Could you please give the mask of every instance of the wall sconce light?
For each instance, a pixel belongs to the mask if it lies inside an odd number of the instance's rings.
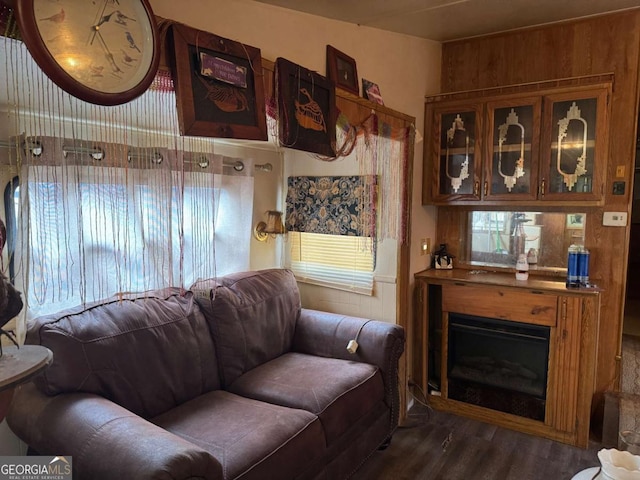
[[[273,236],[286,233],[286,230],[282,221],[282,212],[272,210],[267,212],[267,222],[261,221],[256,224],[253,234],[257,240],[263,242],[268,239],[269,235]]]

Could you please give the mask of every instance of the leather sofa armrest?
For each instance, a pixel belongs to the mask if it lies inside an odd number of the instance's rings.
[[[97,480],[111,480],[115,478],[141,478],[158,480],[197,479],[217,480],[223,478],[221,465],[215,458],[201,448],[142,418],[100,396],[84,393],[68,393],[50,397],[43,394],[31,384],[17,388],[7,418],[8,424],[15,434],[41,455],[64,455],[72,457],[74,478],[83,478]]]
[[[397,424],[399,412],[398,370],[399,360],[404,350],[405,340],[404,330],[401,326],[384,322],[336,314],[303,308],[296,326],[292,348],[292,351],[325,357],[356,361],[376,365],[381,371],[385,387],[385,400],[392,410],[394,429]],[[346,349],[351,340],[357,340],[358,347],[354,354]]]

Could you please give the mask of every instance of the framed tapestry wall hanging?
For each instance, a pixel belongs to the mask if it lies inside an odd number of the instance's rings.
[[[260,49],[179,24],[174,24],[171,28],[173,45],[172,72],[175,89],[180,130],[182,135],[261,140],[267,140],[266,116],[261,55]]]
[[[275,72],[276,79],[278,115],[278,129],[279,141],[282,146],[314,153],[330,157],[335,156],[336,128],[335,84],[327,78],[283,58],[277,58]]]

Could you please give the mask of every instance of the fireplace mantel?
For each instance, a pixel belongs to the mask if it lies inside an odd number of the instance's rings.
[[[412,381],[426,392],[427,400],[433,407],[509,428],[586,448],[588,444],[592,401],[595,388],[595,375],[600,294],[598,289],[567,289],[562,279],[530,276],[528,281],[517,281],[512,273],[482,273],[461,269],[448,270],[427,270],[416,274],[417,307],[415,356]],[[448,326],[450,313],[460,314],[549,327],[549,355],[544,420],[537,420],[450,398],[447,374],[448,350]]]

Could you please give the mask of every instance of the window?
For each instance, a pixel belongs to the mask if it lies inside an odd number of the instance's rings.
[[[372,239],[368,237],[316,234],[311,233],[289,232],[289,238],[291,249],[291,268],[299,281],[361,293],[372,294],[373,286],[373,274],[375,266],[375,249]]]
[[[187,184],[179,191],[174,182],[165,185],[140,182],[131,183],[115,181],[116,174],[112,183],[96,183],[85,177],[76,184],[48,181],[28,181],[26,185],[30,203],[28,232],[29,266],[29,305],[33,314],[41,314],[108,297],[118,292],[129,291],[138,292],[170,286],[188,286],[200,276],[215,277],[213,248],[204,247],[213,245],[216,189],[212,187],[194,187]],[[196,256],[206,252],[207,263]],[[130,171],[129,178],[138,176]],[[78,176],[84,173],[81,167]]]
[[[377,177],[373,175],[348,175],[344,176],[289,176],[288,181],[286,226],[291,238],[291,267],[299,280],[335,288],[373,295],[373,272],[375,264],[375,243],[376,231]]]

